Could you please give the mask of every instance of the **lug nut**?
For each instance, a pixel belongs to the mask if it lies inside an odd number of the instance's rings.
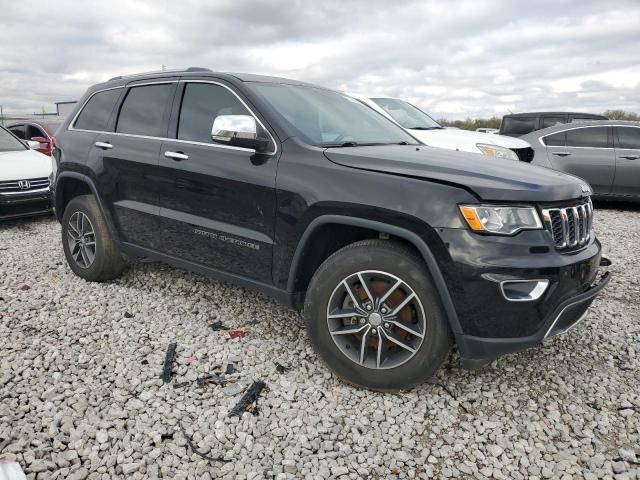
[[[383,307],[381,310],[381,313],[386,314],[388,310],[387,309]]]
[[[360,324],[364,324],[365,323],[365,319],[363,318],[360,319]]]
[[[368,304],[365,306],[366,310],[371,310],[372,308],[373,307],[369,304]]]
[[[376,335],[377,334],[377,330],[376,329],[372,329],[372,331],[371,331],[373,335]]]
[[[388,329],[391,327],[390,322],[389,324],[388,322],[384,324],[384,326],[387,330]]]

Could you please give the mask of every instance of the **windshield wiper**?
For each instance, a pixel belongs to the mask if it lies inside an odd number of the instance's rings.
[[[414,126],[412,127],[407,127],[408,129],[413,130],[428,130],[441,129],[444,127],[426,127],[418,126]]]

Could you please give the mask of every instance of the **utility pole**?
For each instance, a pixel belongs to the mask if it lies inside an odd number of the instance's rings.
[[[3,104],[2,106],[0,103],[0,124],[4,125]]]

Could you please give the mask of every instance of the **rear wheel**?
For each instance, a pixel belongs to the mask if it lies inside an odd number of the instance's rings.
[[[125,268],[125,262],[109,232],[108,228],[96,201],[94,195],[82,195],[72,199],[65,209],[62,220],[62,240],[66,259],[74,273],[89,281],[103,281],[110,280],[119,276]]]
[[[390,241],[368,240],[350,245],[338,251],[324,262],[313,277],[306,295],[305,314],[309,333],[315,348],[332,370],[349,383],[378,390],[393,390],[411,387],[430,378],[443,363],[452,343],[448,325],[436,291],[422,261],[410,250],[399,244]]]

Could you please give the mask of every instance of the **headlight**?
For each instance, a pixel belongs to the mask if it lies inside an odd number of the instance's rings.
[[[470,228],[475,232],[505,235],[512,235],[522,230],[537,229],[543,228],[541,221],[536,209],[532,207],[498,206],[490,205],[460,205],[459,207],[462,214]]]
[[[476,144],[477,148],[481,151],[483,155],[496,157],[508,160],[519,161],[518,157],[515,152],[509,149],[495,145],[485,144]]]

